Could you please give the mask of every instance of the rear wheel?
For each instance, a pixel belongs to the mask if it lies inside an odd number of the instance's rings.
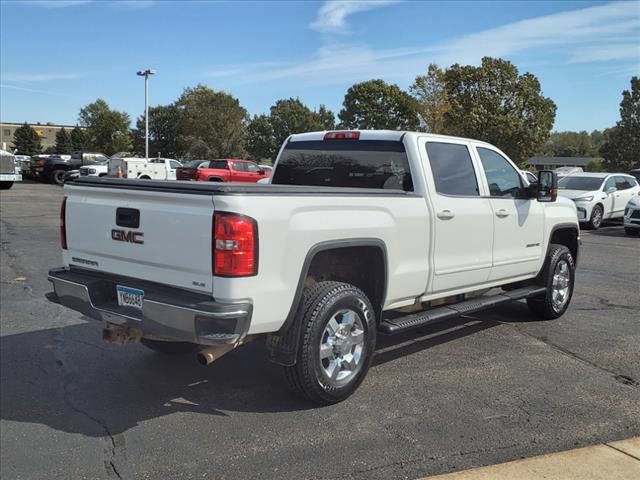
[[[590,219],[587,225],[590,229],[595,230],[599,229],[602,223],[603,219],[603,209],[601,205],[597,205],[593,207]]]
[[[186,342],[175,342],[154,340],[143,338],[140,341],[144,346],[159,353],[170,355],[176,355],[194,353],[203,347],[199,345]]]
[[[55,169],[51,175],[52,184],[53,183],[54,183],[58,185],[63,185],[64,181],[65,170],[59,169]]]
[[[568,307],[573,293],[575,278],[575,263],[570,250],[566,246],[557,244],[551,244],[550,248],[542,271],[538,277],[536,283],[547,288],[544,295],[539,297],[533,297],[526,300],[529,308],[535,315],[544,319],[554,319],[562,316]]]
[[[14,182],[12,181],[4,181],[0,182],[0,190],[7,190],[11,188],[12,188]]]
[[[321,282],[304,291],[304,304],[303,317],[297,320],[303,322],[298,353],[295,366],[285,367],[286,376],[292,388],[316,403],[329,404],[340,402],[350,396],[362,382],[368,370],[374,354],[376,338],[376,323],[374,311],[368,298],[361,290],[352,285],[339,282]]]

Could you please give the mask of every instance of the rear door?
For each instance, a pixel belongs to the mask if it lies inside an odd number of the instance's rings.
[[[475,150],[481,165],[484,187],[489,196],[489,200],[493,214],[494,231],[493,248],[493,266],[489,279],[494,281],[532,274],[538,271],[543,254],[544,210],[540,203],[527,197],[522,176],[512,163],[497,150],[487,146],[476,146]]]
[[[420,149],[426,153],[428,164],[425,169],[428,187],[436,216],[434,226],[435,234],[433,255],[434,259],[434,277],[431,293],[438,293],[482,284],[488,281],[492,263],[493,237],[493,214],[489,199],[481,197],[475,162],[470,153],[468,142],[442,141],[431,141],[421,140]]]
[[[211,258],[212,244],[213,196],[150,191],[78,186],[65,186],[66,204],[67,250],[63,251],[65,262],[74,266],[206,292],[212,292],[212,267]]]

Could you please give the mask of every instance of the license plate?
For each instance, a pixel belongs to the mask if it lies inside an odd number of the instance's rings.
[[[118,285],[117,284],[117,288],[118,304],[119,306],[135,308],[141,310],[143,305],[144,291],[139,289]]]

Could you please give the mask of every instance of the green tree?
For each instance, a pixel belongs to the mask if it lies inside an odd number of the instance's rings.
[[[640,168],[640,77],[634,76],[631,80],[631,89],[622,91],[623,98],[620,104],[620,119],[614,127],[605,131],[605,142],[601,149],[601,153],[604,158],[603,164],[608,171],[627,171],[636,168]]]
[[[427,74],[417,76],[413,85],[410,86],[410,92],[416,101],[416,109],[421,122],[421,126],[429,133],[443,134],[447,133],[444,121],[444,116],[450,107],[445,87],[444,71],[435,64],[430,64],[428,68]]]
[[[130,132],[130,119],[128,113],[111,110],[107,102],[102,99],[97,100],[81,109],[79,115],[79,123],[86,128],[87,143],[89,148],[97,150],[109,155],[122,151],[130,151],[132,146]]]
[[[56,140],[55,149],[58,154],[70,154],[73,150],[71,136],[69,132],[68,133],[64,127],[56,133]]]
[[[245,154],[246,125],[248,121],[247,111],[242,107],[236,98],[224,92],[217,92],[203,85],[199,85],[194,88],[187,88],[175,104],[178,112],[178,130],[180,134],[180,142],[187,158],[198,158],[209,159],[229,157],[241,157]]]
[[[601,172],[605,171],[602,163],[602,159],[600,158],[593,158],[587,163],[586,167],[586,171],[591,172]]]
[[[45,149],[44,150],[42,153],[47,154],[58,154],[57,148],[54,146],[50,146]]]
[[[506,60],[484,57],[480,66],[463,66],[456,64],[445,70],[444,79],[449,108],[444,115],[444,123],[447,133],[486,141],[495,145],[505,152],[517,163],[523,163],[538,151],[549,137],[550,131],[555,119],[556,106],[552,99],[542,96],[539,80],[530,73],[519,75],[516,66]]]
[[[413,98],[394,84],[388,84],[382,80],[378,79],[355,84],[348,89],[343,102],[343,109],[339,112],[340,127],[348,129],[381,129],[404,130],[416,130],[420,124],[416,110],[416,104]]]
[[[41,140],[36,131],[25,122],[23,125],[15,130],[13,138],[13,149],[17,149],[18,154],[31,156],[36,155],[42,152]]]
[[[317,112],[316,112],[322,125],[324,130],[333,130],[336,126],[335,121],[335,117],[334,113],[330,110],[326,109],[326,107],[321,103]]]
[[[178,130],[179,126],[179,112],[177,107],[173,104],[170,105],[149,107],[149,151],[151,156],[161,155],[165,157],[180,158],[186,153],[182,150],[180,143]],[[142,116],[137,118],[136,127],[132,132],[133,149],[136,154],[144,156],[145,152],[145,118]]]
[[[276,148],[279,148],[287,137],[292,134],[313,131],[324,130],[329,114],[333,115],[332,113],[325,110],[321,107],[324,113],[320,114],[312,111],[298,99],[290,98],[278,100],[270,109],[270,119],[273,131]]]
[[[72,131],[71,129],[70,138],[72,149],[72,151],[83,151],[87,149],[87,141],[85,133],[83,129],[76,125]]]
[[[274,136],[273,127],[269,116],[265,115],[253,116],[253,118],[247,128],[247,150],[251,158],[255,160],[263,160],[267,159],[272,162],[276,155],[279,145],[276,145],[276,141]]]

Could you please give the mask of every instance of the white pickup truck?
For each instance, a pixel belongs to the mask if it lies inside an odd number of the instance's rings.
[[[149,159],[133,157],[127,157],[125,158],[113,158],[109,160],[107,172],[108,176],[134,179],[151,180],[149,179],[160,180],[176,180],[176,169],[183,165],[176,160],[165,158],[149,158]]]
[[[557,196],[554,172],[540,171],[538,184],[527,185],[516,166],[499,149],[480,141],[419,133],[391,131],[334,131],[291,135],[281,147],[269,185],[198,182],[164,182],[86,177],[64,187],[60,229],[64,266],[48,273],[56,293],[49,298],[104,323],[104,339],[116,342],[140,341],[146,346],[164,353],[195,352],[204,365],[249,339],[265,338],[271,360],[284,366],[291,385],[316,403],[334,403],[347,398],[364,379],[375,351],[377,334],[394,335],[513,300],[525,299],[534,315],[548,320],[563,315],[572,297],[580,239],[575,204]]]

